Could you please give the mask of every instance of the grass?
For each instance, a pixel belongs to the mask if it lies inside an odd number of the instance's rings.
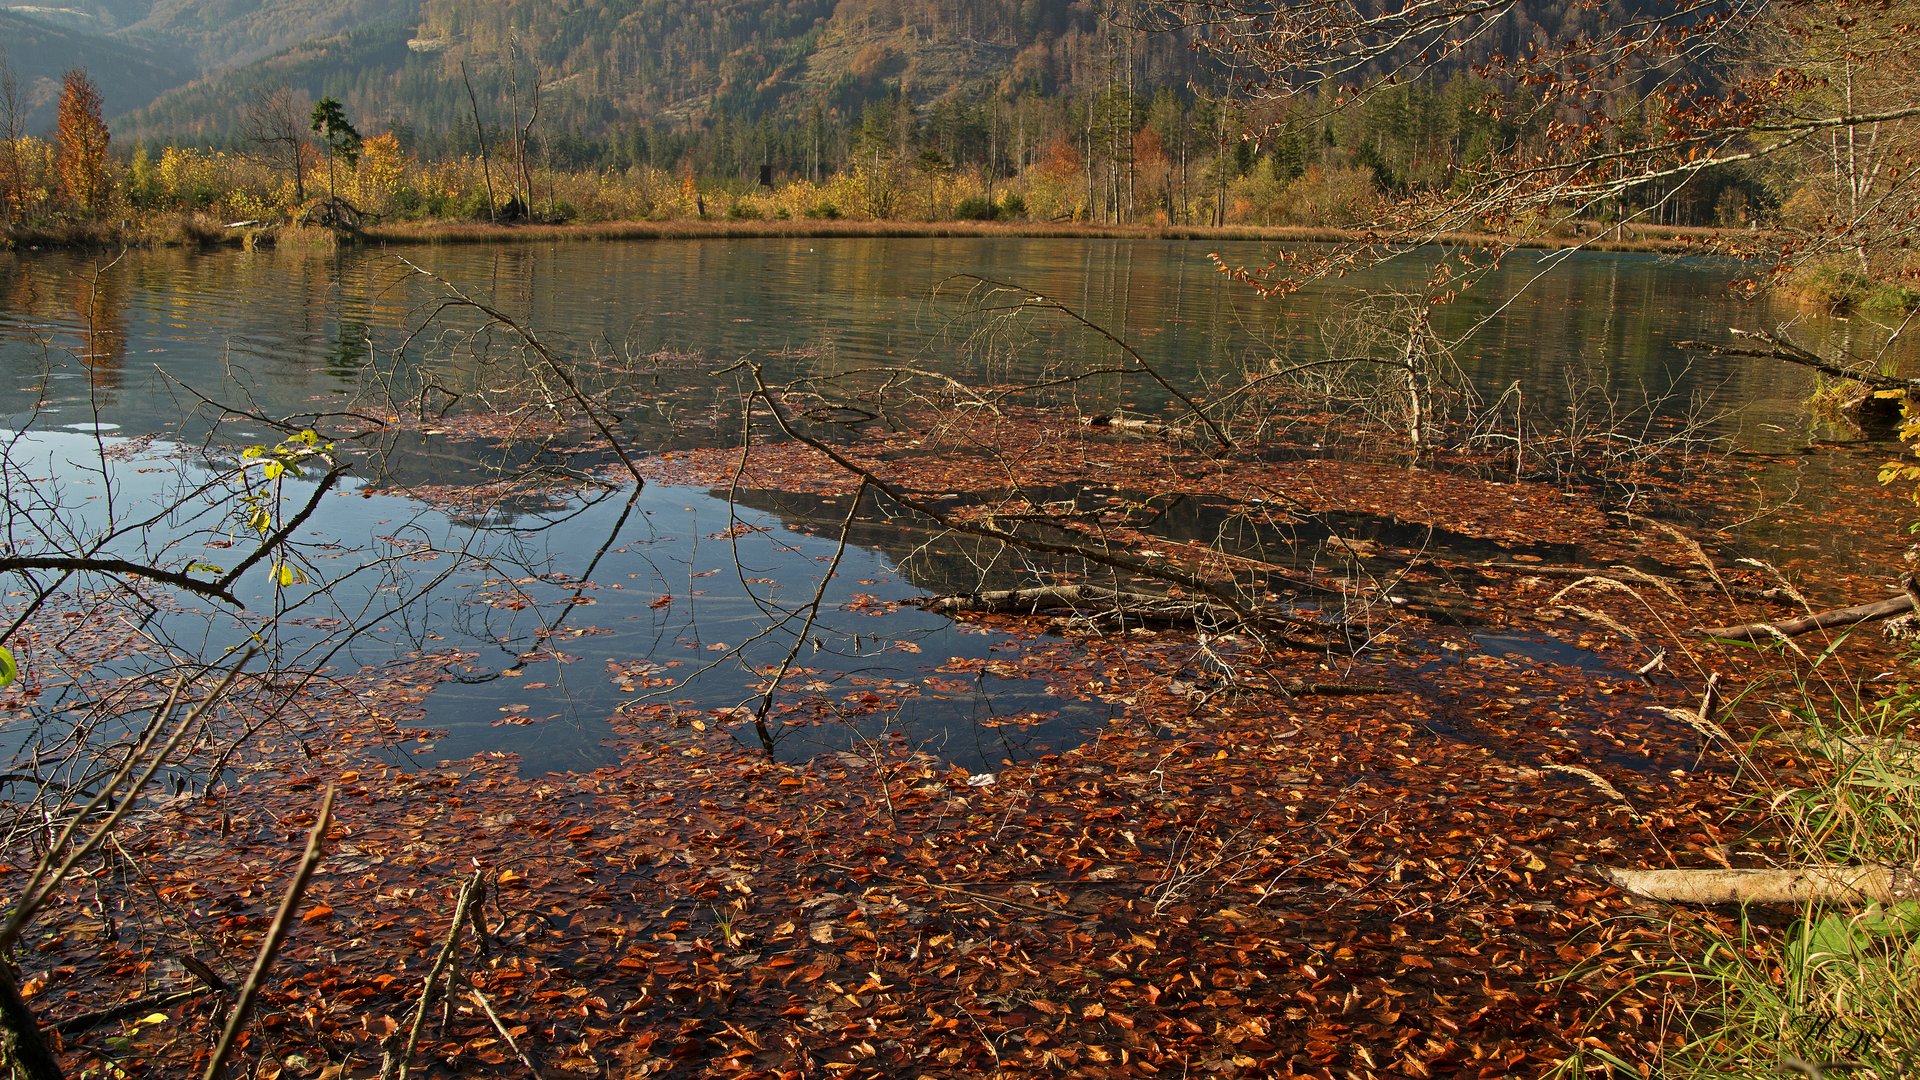
[[[1683,1043],[1667,1057],[1662,1075],[1679,1078],[1807,1076],[1890,1079],[1920,1075],[1920,894],[1914,891],[1913,873],[1920,861],[1920,688],[1906,683],[1881,700],[1860,701],[1857,686],[1837,695],[1804,685],[1785,709],[1794,726],[1785,736],[1802,750],[1794,767],[1764,784],[1761,806],[1784,843],[1786,861],[1797,864],[1876,865],[1895,869],[1897,902],[1856,907],[1810,907],[1781,929],[1745,915],[1728,933],[1704,928],[1691,931],[1692,959],[1657,976],[1688,979],[1696,991]],[[1920,675],[1911,657],[1907,674]]]
[[[1787,282],[1787,291],[1801,301],[1838,314],[1858,312],[1886,317],[1900,317],[1920,310],[1920,290],[1900,283],[1877,279],[1841,262],[1822,261],[1797,270]]]

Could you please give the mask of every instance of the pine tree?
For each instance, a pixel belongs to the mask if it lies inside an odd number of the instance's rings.
[[[314,106],[311,116],[311,130],[321,136],[327,150],[329,173],[329,198],[336,197],[335,159],[344,159],[349,169],[357,165],[362,141],[361,136],[345,115],[343,107],[337,99],[327,96]]]

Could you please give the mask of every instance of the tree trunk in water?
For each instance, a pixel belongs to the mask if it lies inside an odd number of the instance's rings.
[[[4,963],[0,963],[0,1045],[4,1050],[4,1062],[26,1080],[63,1080],[63,1074],[43,1035],[33,1011],[23,998],[12,973]]]

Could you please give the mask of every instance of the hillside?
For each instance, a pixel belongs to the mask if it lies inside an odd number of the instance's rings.
[[[473,119],[465,85],[470,79],[489,124],[505,124],[516,96],[523,111],[540,85],[542,129],[596,140],[621,131],[695,127],[715,118],[804,117],[819,109],[852,121],[868,103],[902,92],[922,104],[961,93],[1077,93],[1124,85],[1143,100],[1157,87],[1183,87],[1209,77],[1180,34],[1138,35],[1102,22],[1091,0],[75,0],[65,5],[3,8],[17,70],[36,79],[35,101],[50,104],[48,77],[75,63],[90,68],[106,93],[112,127],[126,140],[233,141],[245,103],[260,88],[287,85],[307,97],[338,96],[370,132],[388,128],[441,135],[469,130]],[[1614,0],[1595,6],[1532,0],[1474,43],[1475,50],[1517,53],[1653,1]]]
[[[322,38],[348,33],[371,22],[393,18],[409,19],[418,8],[418,0],[143,0],[119,0],[118,7],[144,9],[140,17],[123,27],[122,36],[133,39],[166,42],[197,57],[203,70],[214,71],[232,68]]]
[[[1166,36],[1127,46],[1083,0],[577,0],[558,3],[418,0],[393,6],[348,3],[331,6],[311,0],[225,0],[202,7],[182,0],[163,0],[127,31],[242,58],[279,40],[279,50],[203,76],[116,120],[116,128],[138,138],[187,137],[219,141],[231,136],[236,111],[256,86],[286,84],[311,97],[334,95],[375,126],[446,132],[470,123],[462,64],[486,107],[504,111],[511,88],[526,96],[538,68],[544,122],[553,128],[592,136],[632,125],[680,126],[721,112],[750,116],[824,108],[855,114],[863,103],[902,90],[923,103],[965,89],[1038,87],[1044,91],[1103,84],[1131,52],[1136,84],[1184,83],[1192,61],[1178,40]],[[289,27],[296,23],[319,31],[304,37]]]

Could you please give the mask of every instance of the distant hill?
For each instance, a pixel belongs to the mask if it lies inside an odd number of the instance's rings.
[[[122,37],[161,42],[191,51],[205,71],[228,70],[312,41],[347,33],[374,21],[413,18],[419,7],[418,0],[106,0],[106,4],[138,12],[138,17],[123,26]]]
[[[112,34],[117,27],[110,10],[102,17],[80,10],[52,11],[48,14],[30,14],[17,9],[0,9],[0,56],[4,56],[18,84],[26,134],[44,135],[52,129],[63,73],[75,64],[86,67],[102,94],[107,113],[114,114],[142,106],[191,77],[195,70],[194,60],[186,50],[145,45]],[[120,4],[123,9],[138,5]]]

